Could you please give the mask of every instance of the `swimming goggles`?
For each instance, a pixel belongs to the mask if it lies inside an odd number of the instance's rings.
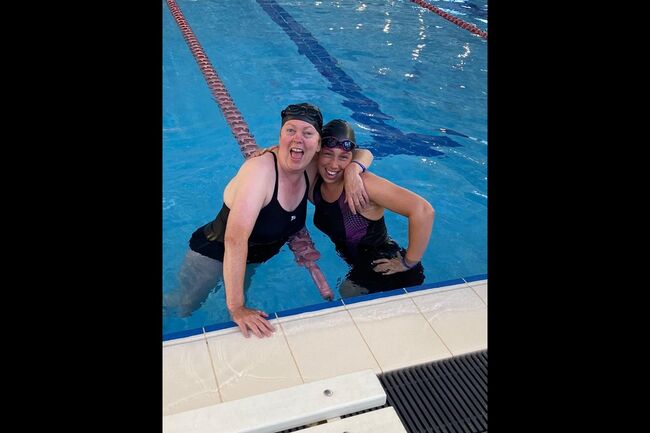
[[[340,140],[333,136],[327,136],[322,138],[322,144],[329,148],[340,147],[346,151],[351,151],[356,147],[356,143],[348,139]]]

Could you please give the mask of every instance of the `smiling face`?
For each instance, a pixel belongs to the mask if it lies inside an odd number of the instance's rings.
[[[343,182],[343,172],[352,160],[352,151],[346,151],[339,147],[330,148],[326,147],[323,147],[319,154],[318,163],[318,171],[324,182],[332,184],[334,183]]]
[[[297,119],[293,119],[285,122],[281,129],[279,141],[279,149],[278,153],[281,161],[283,161],[287,170],[304,170],[313,158],[314,154],[320,150],[320,136],[316,129],[310,123]]]

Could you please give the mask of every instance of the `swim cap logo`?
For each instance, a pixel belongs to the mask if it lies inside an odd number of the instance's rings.
[[[295,215],[291,215],[291,220],[289,221],[293,221],[297,218],[296,217]]]

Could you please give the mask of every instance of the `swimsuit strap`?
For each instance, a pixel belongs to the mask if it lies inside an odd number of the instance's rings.
[[[274,190],[272,200],[277,200],[279,176],[277,164],[277,157],[274,152],[269,152],[273,155],[274,161],[274,165],[276,177],[275,182]],[[306,171],[305,169],[304,174],[304,175],[306,183],[306,189],[303,198],[304,200],[304,197],[308,196],[309,188],[309,179]]]
[[[276,174],[274,190],[271,202],[272,201],[277,199],[278,187],[278,178],[279,176],[277,164],[277,158],[274,152],[269,152],[273,155],[274,161],[275,174]]]

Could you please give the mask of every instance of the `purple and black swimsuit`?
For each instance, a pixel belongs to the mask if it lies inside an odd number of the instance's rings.
[[[348,206],[344,201],[345,195],[343,190],[337,201],[331,203],[326,201],[322,196],[321,192],[322,178],[318,175],[313,194],[315,209],[313,224],[329,237],[335,245],[337,251],[351,267],[348,278],[352,281],[368,289],[370,293],[418,285],[424,281],[423,266],[419,264],[410,270],[390,275],[383,275],[374,271],[371,262],[380,258],[394,258],[399,251],[404,256],[406,251],[388,236],[383,215],[379,220],[371,220],[358,213],[353,215]]]

